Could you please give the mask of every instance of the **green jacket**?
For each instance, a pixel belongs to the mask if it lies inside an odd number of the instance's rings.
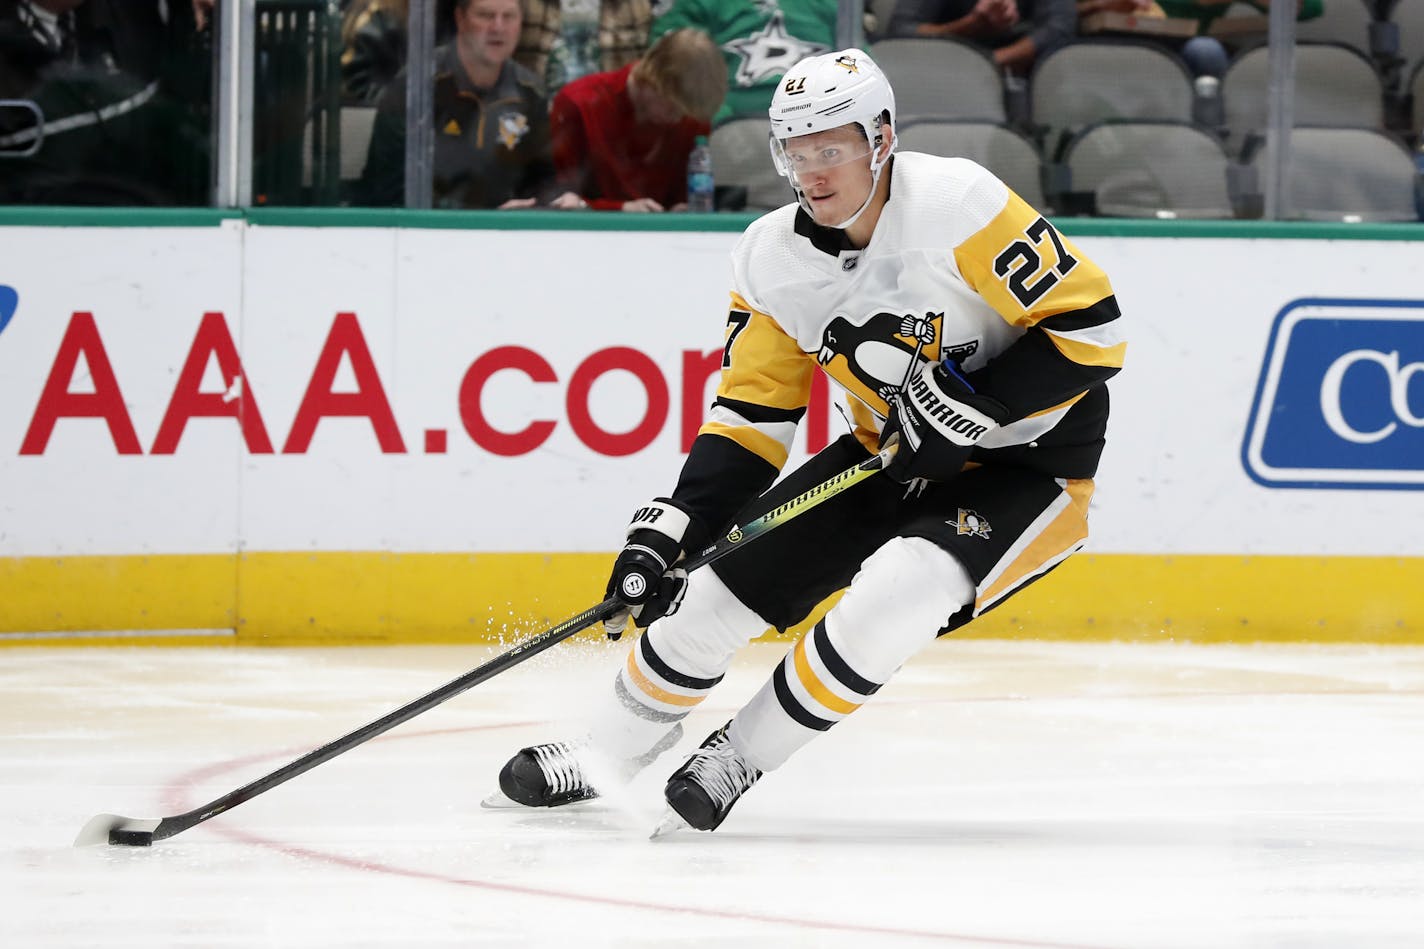
[[[723,106],[713,119],[714,126],[730,118],[752,116],[765,118],[778,80],[794,64],[804,57],[835,50],[838,0],[676,0],[652,22],[651,42],[668,32],[688,27],[704,30],[721,47],[728,70],[728,94]]]
[[[1209,30],[1213,22],[1225,14],[1231,4],[1206,4],[1196,0],[1158,0],[1159,5],[1168,17],[1194,19],[1199,22],[1198,32],[1204,34]],[[1296,20],[1306,20],[1318,17],[1323,13],[1323,0],[1302,0],[1301,8]],[[1255,0],[1242,0],[1264,12],[1268,12],[1269,7],[1266,3]],[[1358,0],[1347,0],[1347,2],[1358,2]]]

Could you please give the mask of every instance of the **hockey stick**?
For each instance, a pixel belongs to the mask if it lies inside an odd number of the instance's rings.
[[[529,639],[441,687],[348,734],[299,757],[288,764],[214,800],[182,814],[156,819],[138,819],[109,814],[96,815],[83,826],[75,841],[75,846],[100,844],[148,846],[216,816],[279,785],[431,709],[617,613],[624,605],[617,598],[610,598]],[[727,534],[684,565],[689,571],[713,562],[836,495],[880,470],[888,461],[893,451],[887,450],[837,474],[775,508],[745,526],[734,526]]]

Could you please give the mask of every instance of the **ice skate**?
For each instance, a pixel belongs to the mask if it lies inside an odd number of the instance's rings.
[[[587,757],[593,751],[587,737],[573,741],[553,742],[523,748],[505,764],[499,775],[499,790],[484,800],[481,805],[489,808],[530,807],[556,807],[597,798],[599,793],[588,773]],[[642,755],[613,763],[618,780],[625,783],[680,740],[683,734],[681,723],[677,723],[652,749]]]
[[[709,736],[684,764],[669,777],[665,790],[665,797],[672,811],[655,829],[652,837],[657,838],[680,829],[676,817],[687,826],[704,831],[715,830],[724,820],[737,800],[761,777],[762,773],[743,758],[731,744],[726,735],[730,722]]]

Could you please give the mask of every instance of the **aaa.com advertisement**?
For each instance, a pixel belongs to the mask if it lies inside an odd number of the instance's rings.
[[[211,228],[16,228],[0,231],[0,513],[0,556],[21,557],[263,551],[595,552],[615,549],[630,510],[673,486],[683,455],[712,398],[720,356],[734,234],[280,228],[232,221]],[[1105,267],[1118,293],[1129,343],[1125,370],[1112,385],[1113,419],[1093,507],[1091,549],[1104,553],[1187,554],[1424,555],[1424,296],[1410,280],[1422,261],[1419,246],[1405,242],[1079,238],[1079,247]],[[823,386],[801,431],[792,464],[847,428]]]

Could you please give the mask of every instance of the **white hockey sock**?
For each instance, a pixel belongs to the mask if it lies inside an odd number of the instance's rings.
[[[704,699],[723,676],[736,651],[767,629],[768,623],[739,601],[710,568],[691,573],[685,598],[678,612],[657,622],[633,642],[626,662],[616,677],[611,690],[598,700],[590,732],[595,746],[615,757],[628,758],[643,754]]]
[[[734,747],[756,767],[766,772],[780,766],[799,748],[858,708],[909,658],[934,639],[949,617],[976,597],[974,583],[959,561],[939,546],[921,538],[893,538],[866,560],[845,594],[820,623],[794,646],[756,695],[734,716],[728,735]]]

